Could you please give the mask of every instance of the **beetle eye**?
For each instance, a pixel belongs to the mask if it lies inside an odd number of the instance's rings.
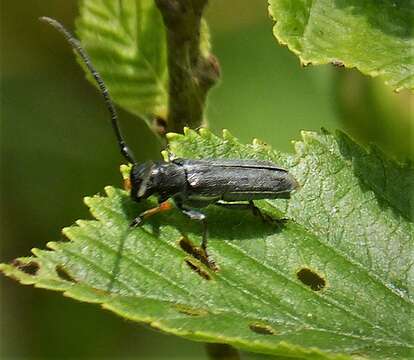
[[[138,198],[140,198],[144,196],[148,189],[151,177],[153,173],[154,168],[154,164],[150,164],[152,165],[146,167],[141,175],[141,183],[139,186],[137,194]]]
[[[141,164],[133,167],[130,177],[131,181],[132,188],[131,193],[132,198],[137,201],[141,200],[141,199],[149,197],[153,192],[151,191],[152,185],[152,179],[154,174],[157,170],[155,164],[152,162],[146,162],[148,163]]]
[[[144,169],[143,165],[139,165],[133,167],[130,174],[131,190],[131,194],[132,198],[136,201],[140,201],[138,193],[140,188],[141,188],[142,182],[142,176]]]

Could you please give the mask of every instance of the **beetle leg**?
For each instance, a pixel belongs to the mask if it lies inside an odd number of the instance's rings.
[[[267,222],[272,222],[273,220],[273,218],[272,217],[268,215],[263,213],[254,203],[251,199],[249,202],[249,206],[251,210],[254,215],[260,217],[261,220],[266,223]]]
[[[283,227],[284,225],[287,221],[287,219],[283,218],[274,218],[269,215],[264,213],[254,204],[252,200],[249,201],[249,206],[255,216],[259,216],[264,223],[272,223],[279,227]]]
[[[190,218],[190,219],[195,220],[201,221],[203,225],[203,233],[201,246],[207,256],[207,247],[208,229],[207,225],[206,216],[202,213],[198,211],[191,209],[187,209],[183,207],[180,207],[181,212]]]
[[[251,207],[249,203],[231,203],[219,201],[218,201],[213,205],[217,205],[225,208],[237,210],[251,210]]]
[[[172,209],[172,205],[170,202],[166,201],[161,203],[160,203],[157,207],[149,209],[145,211],[140,214],[131,222],[130,227],[134,227],[142,225],[143,221],[148,218],[158,213],[167,211],[171,209]]]
[[[228,203],[219,201],[214,205],[218,205],[227,208],[232,209],[251,210],[254,216],[258,216],[264,223],[274,222],[275,220],[271,217],[269,215],[265,214],[256,206],[252,200],[251,200],[247,203]]]
[[[213,270],[217,270],[217,266],[214,261],[211,259],[207,250],[208,234],[208,229],[206,215],[199,211],[189,208],[182,204],[176,202],[177,207],[181,210],[182,213],[190,218],[190,219],[200,221],[203,226],[203,231],[202,238],[201,247],[205,255],[207,261],[207,265]]]

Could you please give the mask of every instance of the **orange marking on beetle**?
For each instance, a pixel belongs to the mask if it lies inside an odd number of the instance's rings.
[[[132,187],[131,184],[130,178],[129,177],[123,180],[123,186],[126,191],[130,191]]]
[[[172,202],[166,201],[162,203],[159,206],[161,212],[171,210],[173,207],[171,203]]]
[[[170,210],[174,207],[172,205],[169,201],[165,201],[157,206],[157,207],[150,209],[144,212],[143,217],[145,219],[146,219],[158,213],[165,212]]]

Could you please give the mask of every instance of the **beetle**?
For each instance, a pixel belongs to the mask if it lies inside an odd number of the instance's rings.
[[[249,209],[263,220],[267,218],[252,201],[262,199],[289,198],[291,192],[298,187],[298,183],[288,171],[268,161],[237,159],[206,159],[198,160],[174,158],[170,157],[169,161],[150,161],[139,164],[125,141],[119,126],[117,112],[104,81],[92,64],[90,59],[78,40],[71,35],[57,20],[42,16],[41,20],[51,25],[63,35],[83,61],[95,80],[105,101],[120,150],[122,155],[132,166],[130,174],[131,197],[134,201],[139,202],[153,195],[157,195],[159,205],[155,208],[144,211],[131,222],[130,227],[140,226],[145,219],[157,213],[171,209],[168,199],[172,199],[177,208],[185,215],[191,219],[199,221],[203,224],[203,232],[201,246],[208,264],[212,267],[214,263],[207,252],[208,232],[206,216],[200,209],[212,204],[235,209]]]

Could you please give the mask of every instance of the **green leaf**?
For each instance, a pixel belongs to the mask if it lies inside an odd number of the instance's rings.
[[[143,204],[133,203],[125,191],[107,186],[105,196],[96,196],[84,199],[96,220],[81,220],[63,231],[70,241],[50,243],[51,251],[33,249],[34,257],[19,259],[10,264],[0,264],[0,270],[24,284],[61,291],[67,296],[83,301],[96,303],[128,319],[146,323],[155,328],[193,340],[224,343],[252,352],[304,359],[412,359],[414,344],[412,326],[413,300],[413,250],[414,230],[413,201],[414,169],[409,166],[400,166],[386,159],[376,150],[368,152],[343,135],[303,133],[303,140],[295,143],[296,155],[278,153],[256,140],[250,145],[242,145],[226,131],[220,139],[204,129],[198,133],[188,130],[183,135],[169,134],[170,149],[176,156],[191,158],[247,158],[271,160],[289,169],[302,186],[289,200],[266,200],[257,202],[258,206],[271,216],[289,219],[283,226],[264,224],[249,212],[224,209],[212,206],[204,210],[208,216],[210,236],[209,250],[220,269],[214,272],[198,259],[196,245],[200,243],[201,227],[175,210],[152,217],[141,228],[131,229],[128,224],[141,211],[155,204],[155,199]]]
[[[81,0],[80,5],[80,15],[76,22],[78,35],[97,69],[101,74],[110,91],[116,103],[132,113],[146,119],[155,115],[165,116],[167,104],[167,81],[166,46],[164,26],[161,16],[153,0],[125,0],[121,1],[103,0]],[[88,73],[89,80],[95,84]]]
[[[274,33],[279,42],[288,46],[290,50],[299,56],[303,64],[324,64],[329,63],[342,64],[348,67],[356,67],[364,74],[372,76],[380,76],[397,91],[404,88],[414,89],[414,4],[413,0],[382,1],[370,0],[366,1],[346,0],[323,0],[319,1],[303,0],[293,2],[288,0],[269,0],[269,11],[276,23],[274,27]]]

